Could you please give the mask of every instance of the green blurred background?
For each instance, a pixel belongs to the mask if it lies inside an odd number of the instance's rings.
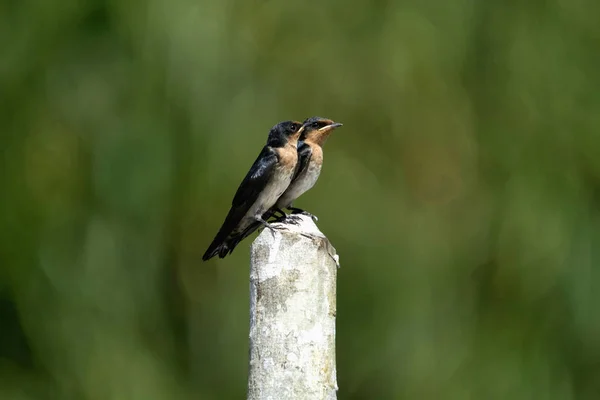
[[[0,399],[241,399],[245,397],[248,350],[249,247],[255,235],[243,242],[230,258],[202,263],[200,258],[222,222],[236,188],[267,138],[268,129],[279,121],[319,115],[345,123],[326,143],[325,166],[318,185],[295,204],[321,217],[318,224],[339,252],[337,340],[339,399],[598,399],[600,390],[600,2],[592,0],[557,1],[368,1],[104,0],[4,0],[0,6]]]

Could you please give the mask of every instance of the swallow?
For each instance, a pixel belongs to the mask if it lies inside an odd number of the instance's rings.
[[[299,208],[292,207],[292,203],[299,197],[314,186],[319,177],[323,163],[323,151],[322,147],[333,130],[341,126],[341,123],[337,123],[329,119],[318,117],[312,117],[307,119],[303,122],[301,135],[297,146],[298,160],[292,181],[285,191],[275,204],[262,217],[263,220],[267,220],[276,213],[280,214],[278,221],[286,219],[290,222],[294,223],[294,219],[290,218],[283,210],[285,208],[289,210],[294,214],[301,213],[308,215],[316,221],[315,216]],[[251,234],[262,225],[258,222],[252,222],[242,234],[233,239],[237,243]]]
[[[231,253],[237,244],[244,238],[243,234],[249,226],[255,225],[275,229],[262,216],[272,208],[290,184],[297,170],[298,155],[297,150],[297,142],[303,130],[303,124],[297,121],[283,121],[272,127],[265,145],[235,193],[231,207],[221,227],[202,258],[204,262],[217,255],[222,258]]]
[[[298,161],[292,182],[275,204],[274,210],[280,212],[284,216],[283,209],[287,209],[295,213],[302,213],[310,216],[316,220],[315,216],[299,208],[292,207],[293,202],[315,185],[320,175],[323,163],[323,149],[322,147],[333,130],[344,125],[328,119],[315,116],[307,119],[303,123],[303,129],[297,147]]]

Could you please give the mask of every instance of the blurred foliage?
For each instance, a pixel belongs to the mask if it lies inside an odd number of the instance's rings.
[[[224,218],[234,191],[264,143],[269,128],[278,121],[320,115],[345,123],[327,142],[325,167],[318,185],[295,204],[320,216],[319,225],[340,253],[337,344],[340,399],[596,399],[600,397],[600,212],[600,2],[590,0],[513,2],[498,1],[284,1],[188,0],[4,0],[0,6],[0,399],[239,399],[245,397],[247,357],[249,237],[230,258],[203,263],[199,260]]]

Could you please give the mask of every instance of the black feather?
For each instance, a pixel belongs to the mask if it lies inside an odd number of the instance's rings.
[[[297,149],[298,155],[298,163],[297,161],[295,172],[290,185],[291,186],[301,173],[306,170],[309,164],[312,154],[312,148],[307,144],[303,141],[299,141]]]

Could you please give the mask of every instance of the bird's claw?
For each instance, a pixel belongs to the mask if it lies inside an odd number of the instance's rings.
[[[305,215],[311,219],[314,221],[312,222],[316,222],[320,219],[316,217],[318,216],[305,211],[302,213],[299,214]]]
[[[285,218],[285,222],[289,224],[295,225],[299,225],[300,223],[299,217],[296,215],[289,215]]]
[[[319,221],[318,220],[317,216],[314,215],[304,210],[297,208],[290,208],[292,216],[294,214],[299,214],[308,216],[315,222]]]
[[[264,220],[260,217],[257,217],[256,220],[262,224],[264,228],[268,228],[270,231],[273,237],[275,237],[275,229],[272,225],[272,224]]]
[[[287,213],[286,215],[285,213],[284,215],[276,217],[275,218],[272,222],[276,223],[280,223],[285,222],[285,221],[288,217]]]
[[[319,221],[318,220],[318,217],[310,213],[305,211],[300,211],[302,212],[292,213],[293,214],[299,214],[304,215],[309,217],[315,222]]]

